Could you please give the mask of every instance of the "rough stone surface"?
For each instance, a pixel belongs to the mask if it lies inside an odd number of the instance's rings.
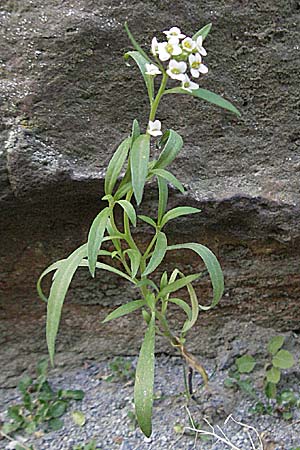
[[[184,97],[168,96],[158,112],[164,126],[175,128],[184,138],[185,146],[172,168],[188,190],[184,196],[172,193],[169,207],[182,204],[201,207],[203,214],[174,222],[167,227],[171,242],[195,241],[207,244],[220,258],[226,276],[226,294],[219,307],[203,316],[198,328],[191,335],[192,348],[210,352],[238,330],[243,334],[243,324],[252,320],[260,327],[299,332],[299,272],[300,252],[299,173],[300,167],[299,138],[299,2],[290,0],[270,0],[255,2],[245,0],[189,2],[151,1],[130,1],[63,0],[33,1],[2,0],[0,7],[0,104],[1,112],[0,135],[0,262],[1,359],[5,368],[1,373],[2,382],[10,383],[28,365],[33,353],[45,353],[44,333],[45,307],[36,297],[35,282],[42,269],[56,259],[64,257],[86,239],[89,224],[99,209],[105,169],[113,151],[127,133],[135,116],[145,127],[147,120],[147,103],[144,87],[136,68],[123,65],[122,55],[130,46],[122,25],[126,19],[141,44],[150,43],[154,34],[177,23],[188,35],[210,21],[214,28],[207,41],[209,74],[201,80],[203,87],[224,95],[242,111],[241,119],[205,103]],[[121,281],[106,275],[90,281],[86,272],[82,272],[75,277],[66,305],[58,348],[60,362],[73,363],[86,353],[97,358],[109,353],[137,353],[142,333],[136,329],[136,317],[124,318],[121,323],[103,326],[99,320],[111,307],[137,295]],[[176,262],[185,271],[198,268],[198,263],[190,253],[176,255],[172,253],[165,263],[169,271]],[[143,212],[155,212],[156,187],[150,186],[146,194]],[[210,290],[206,280],[197,290],[203,299]],[[135,235],[142,246],[145,242],[145,230],[143,226]],[[175,323],[183,318],[174,311],[172,319]],[[157,351],[166,351],[166,346],[158,342]]]

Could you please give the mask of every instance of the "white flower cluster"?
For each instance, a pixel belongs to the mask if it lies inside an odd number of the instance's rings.
[[[167,42],[158,42],[156,37],[153,38],[151,48],[152,54],[157,57],[163,62],[168,61],[168,68],[166,72],[171,79],[179,80],[182,84],[181,87],[186,90],[191,91],[199,88],[199,85],[191,80],[187,74],[188,65],[192,77],[199,78],[200,74],[205,74],[208,72],[208,68],[202,63],[202,56],[206,56],[207,53],[202,44],[202,36],[200,36],[195,40],[182,34],[180,29],[177,27],[172,27],[171,29],[163,32],[167,38]],[[152,64],[147,64],[146,70],[148,74],[154,76],[161,73],[158,67]]]

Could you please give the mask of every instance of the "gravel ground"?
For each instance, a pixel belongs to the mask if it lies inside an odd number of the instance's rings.
[[[181,359],[175,357],[159,356],[157,360],[155,393],[156,397],[153,415],[153,433],[150,439],[145,439],[135,425],[129,413],[133,410],[133,381],[116,380],[112,381],[104,381],[111,372],[108,361],[100,363],[87,362],[84,367],[62,373],[54,370],[49,373],[49,380],[54,388],[83,389],[86,397],[80,402],[74,402],[64,417],[64,427],[58,431],[47,433],[42,436],[27,439],[26,445],[33,445],[36,450],[72,450],[74,445],[86,443],[92,439],[97,441],[97,449],[108,450],[161,450],[170,449],[187,450],[191,449],[214,450],[223,450],[234,448],[241,450],[253,449],[245,428],[230,419],[224,425],[224,420],[231,414],[235,420],[256,428],[264,443],[264,450],[295,450],[300,444],[300,417],[296,415],[292,424],[277,417],[265,415],[254,415],[249,412],[252,402],[239,393],[234,393],[222,386],[227,375],[226,370],[215,370],[212,360],[202,361],[210,376],[210,391],[202,390],[201,376],[195,375],[194,384],[198,402],[191,400],[188,404],[184,395],[183,370]],[[215,427],[215,431],[224,439],[218,425],[236,447],[231,447],[215,438],[205,442],[200,436],[186,431],[183,435],[184,427],[189,427],[189,412],[200,429],[209,429],[202,417],[207,417],[209,423]],[[20,401],[18,389],[1,389],[0,419],[4,420],[7,407]],[[73,423],[71,412],[80,409],[85,415],[87,423],[81,428]],[[290,388],[293,383],[295,390],[299,390],[299,381],[291,375],[287,380]],[[0,443],[0,448],[9,450],[14,447],[4,438]],[[252,438],[256,443],[256,449],[260,449],[255,433],[251,431]],[[135,366],[137,358],[128,358]]]

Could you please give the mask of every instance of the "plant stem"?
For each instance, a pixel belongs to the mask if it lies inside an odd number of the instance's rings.
[[[149,117],[149,121],[154,121],[156,113],[160,100],[163,95],[167,84],[168,76],[166,72],[164,70],[163,72],[163,76],[161,84],[157,94],[151,106],[150,114]]]

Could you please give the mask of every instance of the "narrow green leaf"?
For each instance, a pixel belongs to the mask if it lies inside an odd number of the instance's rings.
[[[116,202],[123,208],[130,220],[134,227],[136,226],[136,214],[135,210],[133,206],[129,201],[125,200],[120,200]]]
[[[250,355],[244,355],[244,356],[237,358],[235,362],[237,366],[239,373],[251,373],[254,368],[256,364],[256,362],[254,358]]]
[[[97,258],[102,242],[110,213],[111,212],[110,208],[106,207],[97,215],[92,224],[88,236],[87,249],[88,255],[89,269],[92,276],[94,278]]]
[[[163,135],[160,140],[160,146],[164,146],[164,147],[159,157],[158,161],[154,164],[154,169],[163,169],[171,163],[175,158],[182,147],[183,143],[182,137],[178,133],[173,130],[167,130]],[[168,92],[170,91],[165,91]]]
[[[135,278],[137,273],[139,269],[141,259],[141,255],[139,251],[135,249],[129,249],[125,251],[128,255],[130,259],[131,267],[131,274],[132,278]]]
[[[160,291],[159,296],[160,298],[164,298],[168,293],[174,292],[186,286],[190,283],[196,280],[201,274],[202,273],[199,273],[195,274],[189,275],[183,278],[182,278],[170,283]]]
[[[192,315],[191,319],[184,324],[182,331],[182,333],[186,333],[187,331],[193,327],[197,320],[199,313],[199,308],[197,296],[195,291],[192,285],[189,283],[187,286],[191,302],[192,309]]]
[[[195,243],[188,243],[184,244],[180,244],[169,246],[167,250],[171,250],[188,249],[192,250],[198,254],[203,261],[209,273],[211,280],[213,288],[214,295],[213,300],[210,306],[203,306],[199,305],[200,308],[204,310],[208,310],[216,305],[222,297],[224,289],[224,280],[222,271],[219,263],[216,257],[211,250],[201,244]]]
[[[39,296],[43,301],[47,302],[49,300],[48,299],[43,292],[41,285],[41,283],[44,277],[52,271],[57,271],[58,268],[62,265],[65,260],[66,259],[62,259],[52,264],[47,268],[43,271],[38,280],[37,285],[37,291]]]
[[[153,313],[141,348],[137,365],[135,377],[134,398],[135,409],[137,420],[141,429],[145,436],[150,437],[152,430],[152,414],[153,398],[154,376],[154,359],[155,337],[155,314]]]
[[[130,154],[130,161],[132,181],[132,185],[137,204],[140,205],[143,195],[144,187],[148,172],[148,166],[150,147],[150,138],[148,134],[143,134],[138,137],[134,142],[131,149]]]
[[[152,280],[148,279],[143,279],[136,284],[136,288],[141,288],[143,286],[148,286],[152,287],[155,291],[159,292],[159,290],[157,286]]]
[[[147,216],[143,215],[138,215],[138,218],[146,223],[150,225],[156,229],[157,226],[154,220]]]
[[[63,303],[68,289],[75,272],[81,261],[87,254],[87,243],[75,250],[67,259],[66,258],[57,270],[56,275],[51,287],[49,298],[47,304],[47,314],[46,333],[48,349],[52,366],[54,361],[55,346],[55,342],[60,320]]]
[[[160,225],[163,226],[169,221],[173,219],[177,218],[184,215],[193,214],[201,212],[201,210],[197,208],[189,207],[176,207],[176,208],[169,210],[163,217]]]
[[[84,391],[80,390],[73,390],[67,389],[69,390],[62,390],[60,394],[60,398],[65,399],[72,400],[76,400],[78,401],[83,399],[85,395]]]
[[[152,62],[148,55],[142,49],[133,36],[128,27],[127,23],[126,21],[124,26],[127,34],[133,46],[137,51],[142,56],[148,61],[146,62],[152,63]]]
[[[285,350],[279,350],[279,352],[274,356],[272,360],[272,364],[276,367],[282,369],[288,369],[292,367],[295,363],[294,357],[293,356],[289,351]]]
[[[235,114],[240,117],[241,113],[237,109],[236,107],[232,105],[229,101],[225,100],[223,97],[208,90],[200,88],[191,91],[178,87],[179,88],[174,88],[166,90],[164,94],[185,94],[190,95],[194,97],[202,99],[208,102],[223,108]]]
[[[96,263],[96,268],[97,268],[111,272],[120,276],[124,278],[134,284],[136,284],[134,280],[128,275],[110,265],[99,262]],[[85,259],[83,259],[79,264],[80,267],[84,267],[88,266],[88,261]]]
[[[169,182],[181,192],[184,193],[184,188],[181,182],[171,173],[170,172],[163,169],[155,169],[151,172],[158,176],[168,181]]]
[[[157,221],[159,225],[160,224],[163,216],[165,213],[167,207],[168,197],[168,189],[167,182],[163,179],[159,177],[158,177],[157,181],[158,181],[159,194],[158,209],[158,217]]]
[[[149,262],[145,270],[142,275],[143,276],[147,276],[155,270],[159,265],[163,259],[165,255],[167,248],[167,239],[165,233],[161,232],[159,232],[157,238],[154,250]]]
[[[275,399],[277,394],[277,389],[276,384],[269,382],[268,382],[265,387],[265,395],[270,399]]]
[[[128,314],[140,308],[145,305],[145,301],[143,300],[135,300],[128,303],[117,308],[106,316],[106,318],[101,322],[104,323],[113,320]]]
[[[164,288],[168,283],[168,275],[166,271],[162,274],[160,282],[160,289]]]
[[[272,366],[269,370],[266,371],[266,375],[267,381],[275,384],[279,383],[281,375],[281,370],[276,367]]]
[[[189,305],[183,300],[179,298],[169,298],[168,301],[175,304],[181,308],[186,314],[189,320],[189,322],[192,318],[192,311]]]
[[[209,33],[212,27],[212,23],[209,23],[202,28],[196,33],[193,35],[192,39],[195,40],[200,36],[202,36],[203,42]]]
[[[104,186],[106,195],[112,194],[114,187],[119,176],[123,166],[127,158],[131,142],[131,138],[128,137],[121,143],[115,152],[109,163],[106,173]]]
[[[124,57],[125,61],[129,65],[127,61],[131,57],[136,63],[142,75],[145,82],[148,94],[150,100],[151,102],[153,98],[154,88],[153,77],[150,76],[146,74],[146,65],[149,61],[142,55],[137,51],[130,51],[126,53],[125,53]]]
[[[275,355],[279,349],[283,346],[285,339],[285,337],[283,336],[278,335],[271,338],[268,344],[268,352],[273,355]]]
[[[134,119],[132,127],[131,142],[133,143],[136,139],[136,138],[140,136],[140,127],[138,122],[137,119]]]
[[[108,219],[106,227],[109,235],[108,237],[112,242],[114,246],[117,251],[121,251],[121,245],[120,240],[123,239],[124,239],[124,235],[118,233],[112,225],[111,221],[112,220]],[[104,236],[103,241],[104,242],[106,238]]]

